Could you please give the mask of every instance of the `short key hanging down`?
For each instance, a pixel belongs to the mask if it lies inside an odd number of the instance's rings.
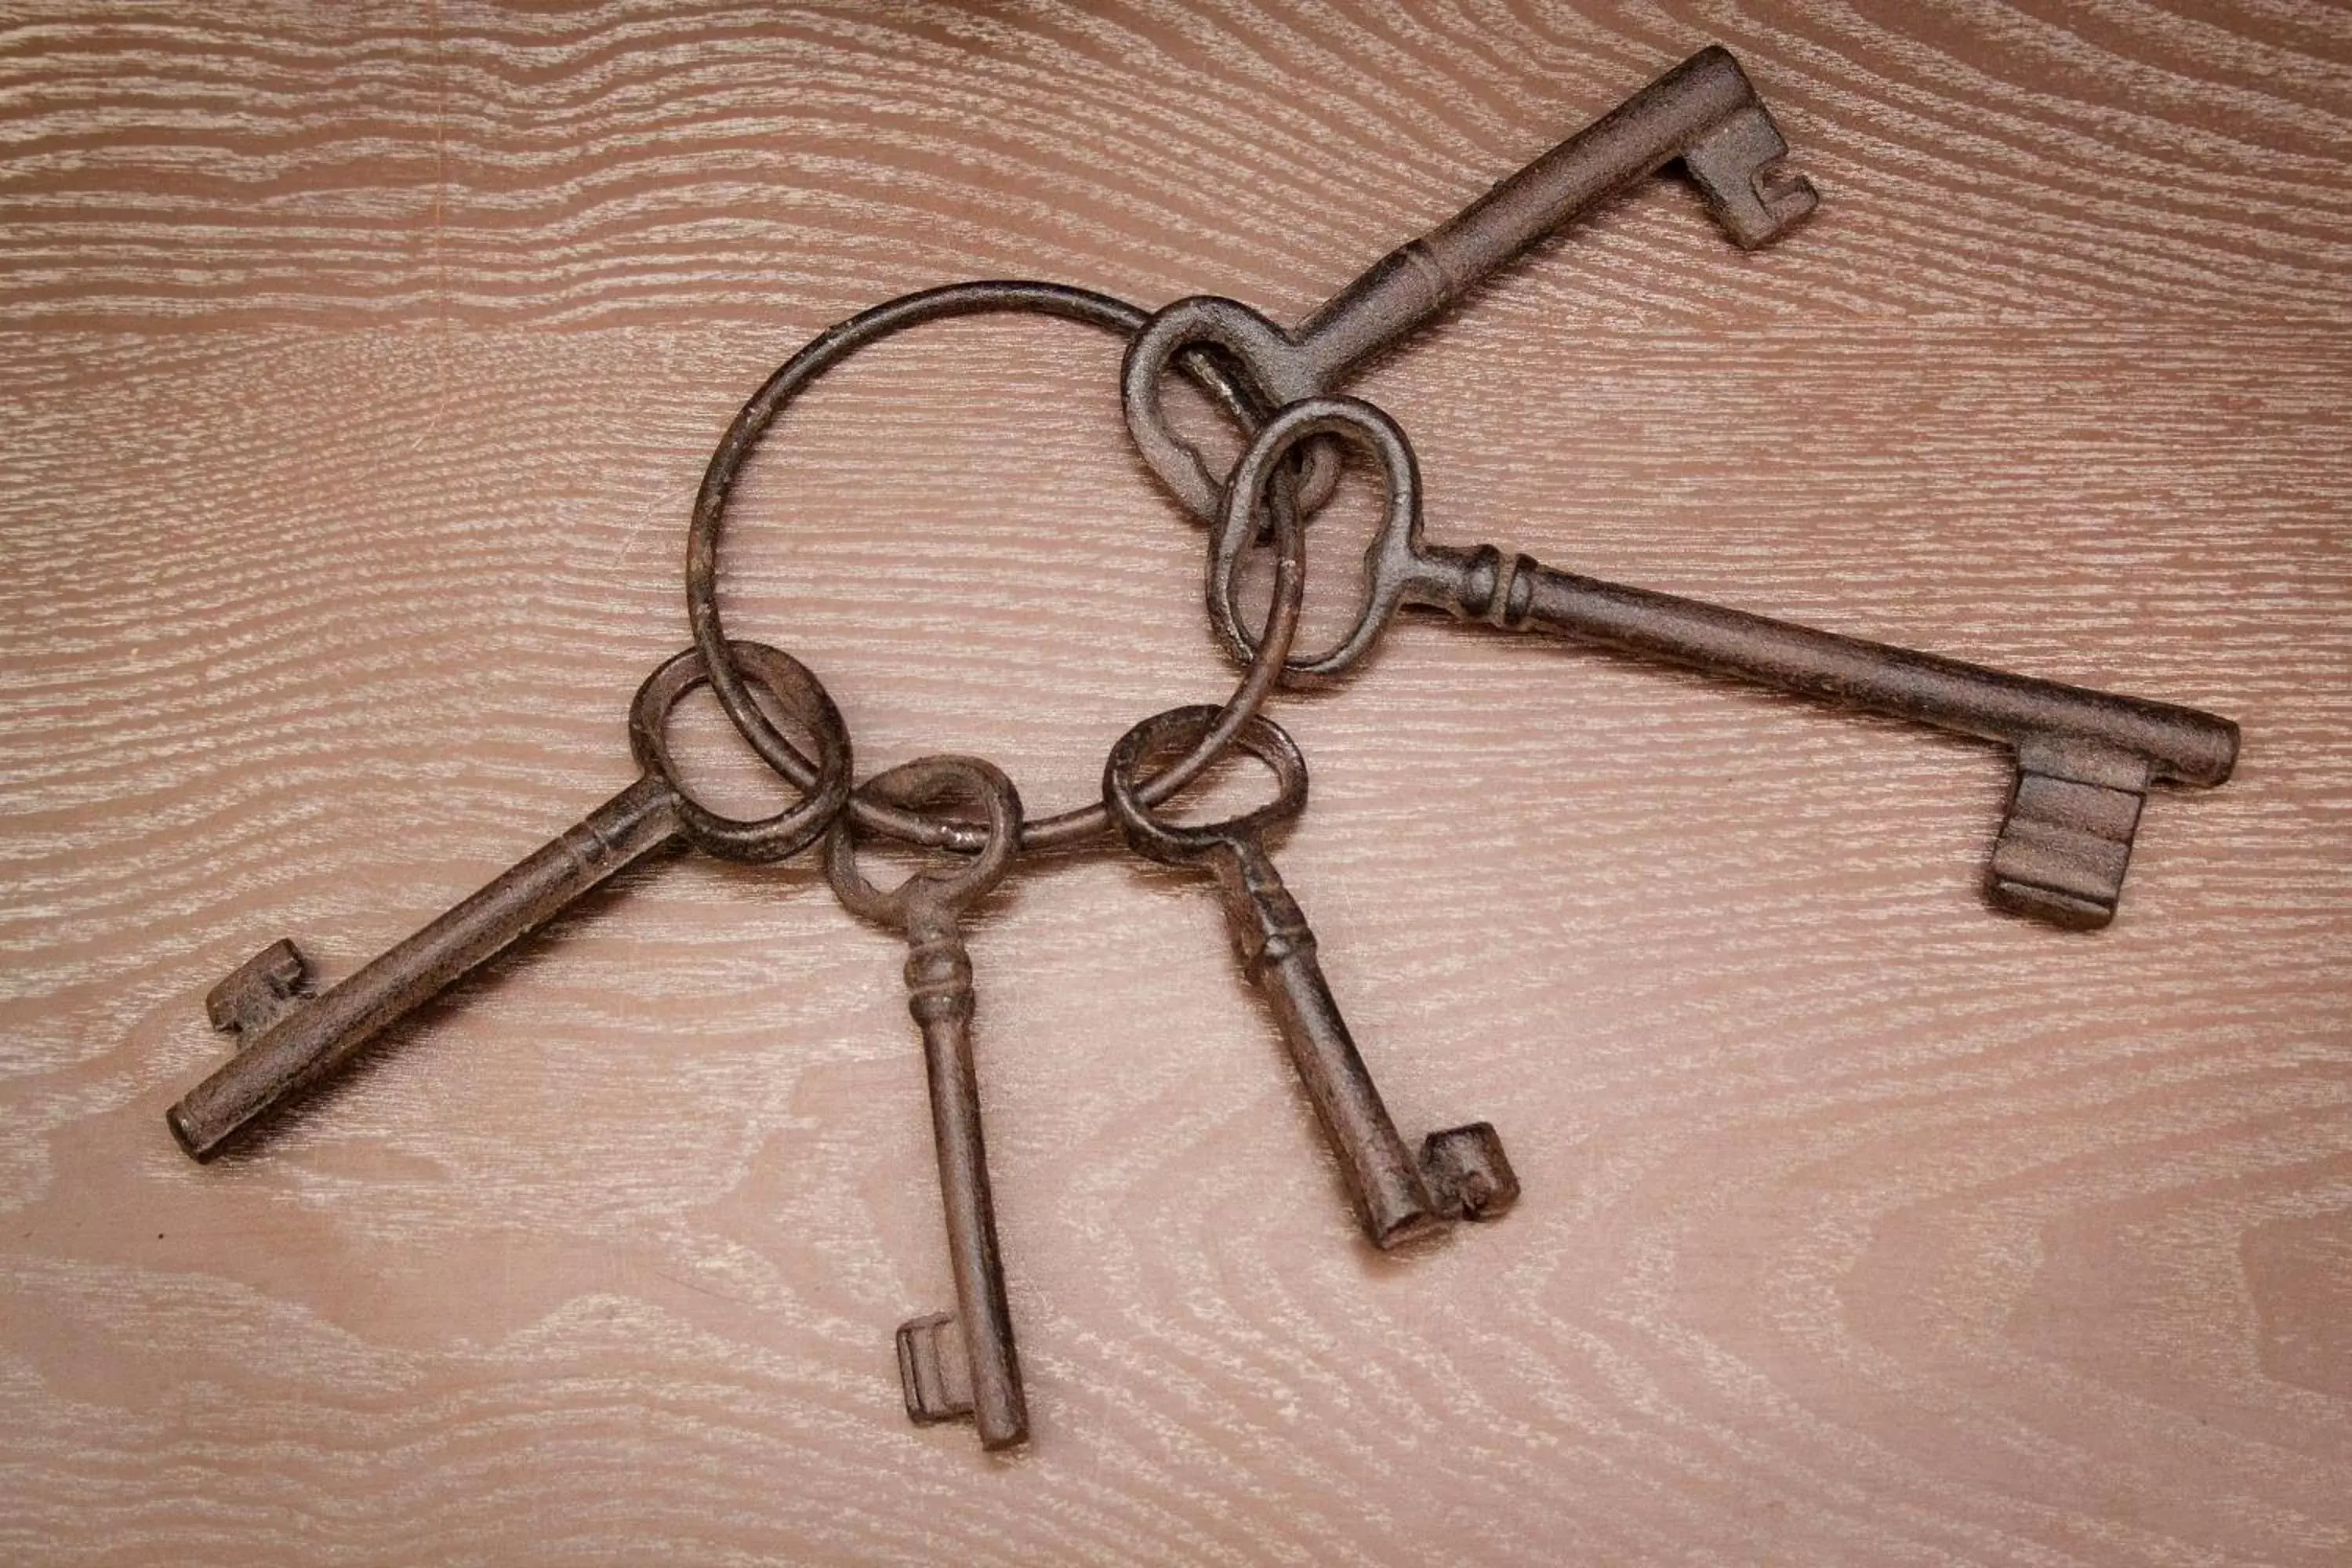
[[[1340,1014],[1318,961],[1315,937],[1264,847],[1266,832],[1296,816],[1304,806],[1308,781],[1303,757],[1287,733],[1261,715],[1251,718],[1234,743],[1275,771],[1276,800],[1242,816],[1203,826],[1173,826],[1140,802],[1139,767],[1194,738],[1218,716],[1212,707],[1187,707],[1161,713],[1131,729],[1115,746],[1105,766],[1105,797],[1132,849],[1164,864],[1205,866],[1215,877],[1244,972],[1268,996],[1290,1056],[1334,1152],[1362,1229],[1376,1247],[1387,1248],[1454,1221],[1499,1218],[1519,1196],[1519,1186],[1494,1126],[1483,1121],[1428,1135],[1417,1160],[1408,1152]]]
[[[1335,677],[1366,655],[1401,606],[1429,606],[1502,629],[1561,635],[2008,744],[2016,758],[2016,784],[1990,863],[1987,892],[1996,906],[2072,929],[2099,929],[2114,918],[2146,792],[2153,779],[2210,787],[2231,775],[2240,740],[2234,722],[2197,710],[2055,683],[1540,566],[1524,554],[1423,543],[1418,462],[1401,427],[1379,407],[1355,398],[1316,398],[1288,405],[1269,421],[1244,455],[1213,536],[1207,583],[1210,617],[1229,650],[1246,659],[1254,644],[1236,603],[1236,567],[1254,533],[1258,504],[1286,454],[1304,440],[1339,436],[1378,458],[1389,485],[1386,514],[1365,555],[1363,595],[1355,626],[1327,652],[1292,657],[1285,668],[1295,677]]]
[[[1028,1420],[994,1220],[971,1036],[975,988],[960,921],[1002,879],[1020,843],[1023,809],[1012,782],[993,765],[975,758],[935,755],[889,770],[859,786],[859,798],[907,808],[936,805],[956,793],[976,795],[987,816],[987,839],[972,857],[933,849],[921,868],[888,893],[877,889],[856,868],[856,831],[846,811],[835,823],[825,843],[825,871],[839,901],[854,914],[904,935],[910,948],[905,967],[909,1009],[921,1032],[957,1308],[908,1321],[896,1336],[907,1413],[919,1424],[971,1418],[984,1449],[1002,1450],[1026,1442]]]
[[[1121,374],[1124,414],[1139,452],[1201,521],[1214,521],[1224,488],[1197,447],[1171,429],[1162,405],[1163,377],[1179,354],[1210,345],[1230,355],[1265,409],[1332,392],[1349,374],[1402,340],[1539,240],[1670,162],[1681,160],[1719,225],[1742,247],[1754,249],[1780,238],[1812,213],[1819,200],[1811,182],[1783,167],[1789,146],[1737,59],[1719,46],[1691,57],[1502,183],[1439,227],[1391,253],[1290,331],[1233,300],[1206,295],[1178,300],[1158,312],[1129,346]],[[1320,447],[1313,452],[1301,500],[1312,506],[1326,497],[1339,471]]]
[[[206,998],[213,1026],[237,1036],[237,1053],[166,1111],[167,1123],[183,1148],[196,1160],[209,1160],[238,1131],[330,1078],[372,1039],[430,1001],[625,867],[659,849],[688,843],[730,859],[767,862],[794,856],[826,830],[848,795],[852,766],[849,736],[828,694],[803,665],[772,647],[749,642],[731,644],[741,665],[812,734],[820,753],[815,786],[798,805],[773,817],[747,823],[717,816],[690,798],[676,783],[664,736],[667,716],[678,700],[705,679],[699,657],[692,648],[670,658],[643,683],[631,707],[631,748],[645,775],[573,826],[418,931],[320,995],[309,993],[307,961],[289,939],[273,942],[223,981]]]

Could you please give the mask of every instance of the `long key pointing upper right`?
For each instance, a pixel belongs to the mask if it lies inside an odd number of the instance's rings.
[[[237,1053],[166,1111],[174,1138],[194,1159],[208,1160],[239,1131],[331,1077],[366,1044],[632,862],[656,850],[686,841],[729,858],[763,862],[788,858],[821,837],[848,796],[852,763],[846,730],[828,694],[805,666],[764,644],[731,644],[746,670],[809,730],[821,755],[816,786],[796,805],[755,824],[718,816],[673,784],[662,726],[674,704],[705,679],[699,655],[690,648],[663,663],[641,686],[631,709],[630,741],[644,775],[576,825],[410,937],[320,995],[308,994],[306,959],[289,940],[276,941],[230,974],[206,998],[214,1027],[237,1036]]]
[[[1290,405],[1270,420],[1238,463],[1211,547],[1208,595],[1211,618],[1227,647],[1245,658],[1254,640],[1235,604],[1235,566],[1252,537],[1266,485],[1284,458],[1304,440],[1337,435],[1373,453],[1382,464],[1390,488],[1386,517],[1365,554],[1365,594],[1355,626],[1327,652],[1293,657],[1286,668],[1295,676],[1335,676],[1367,653],[1398,608],[1420,605],[1500,628],[1568,636],[2009,744],[2016,756],[2017,780],[1989,869],[1988,894],[1996,906],[2066,927],[2096,930],[2114,917],[2147,789],[2153,779],[2209,787],[2228,779],[2238,753],[2239,731],[2233,721],[2197,710],[2051,682],[1680,597],[1542,567],[1525,554],[1423,543],[1417,461],[1402,432],[1384,411],[1355,398],[1315,398]]]
[[[1672,161],[1681,160],[1725,233],[1746,249],[1769,245],[1808,218],[1818,203],[1811,183],[1785,167],[1788,144],[1736,58],[1719,46],[1702,49],[1496,186],[1438,227],[1386,256],[1294,330],[1284,330],[1238,301],[1209,295],[1180,300],[1158,311],[1131,342],[1122,369],[1123,412],[1139,452],[1198,519],[1213,521],[1223,488],[1199,449],[1171,428],[1162,405],[1163,376],[1177,355],[1209,346],[1221,350],[1267,408],[1333,392],[1347,374],[1403,339],[1547,235]],[[1312,451],[1301,498],[1312,505],[1324,497],[1338,470]]]

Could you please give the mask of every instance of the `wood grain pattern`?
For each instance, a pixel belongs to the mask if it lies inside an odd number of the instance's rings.
[[[1224,4],[694,9],[639,4],[525,16],[472,5],[110,7],[91,16],[34,8],[0,37],[0,89],[9,105],[0,197],[13,252],[0,298],[15,321],[134,327],[232,321],[713,321],[771,325],[783,299],[839,313],[901,289],[1008,267],[1156,300],[1205,287],[1287,310],[1308,304],[1702,41],[1722,40],[1748,61],[1833,201],[1801,264],[1695,242],[1686,199],[1652,190],[1595,220],[1557,264],[1528,272],[1551,320],[2120,313],[2251,310],[2339,321],[2350,289],[2352,24],[2339,6],[2277,3],[2197,8],[2038,2],[1844,9],[1670,4],[1623,16],[1484,4],[1405,12]]]
[[[333,8],[10,7],[0,26],[0,400],[7,417],[0,747],[0,1560],[47,1563],[2340,1563],[2352,1554],[2352,25],[2320,4],[1575,8],[1465,3],[1428,7]],[[639,871],[412,1027],[254,1149],[198,1169],[163,1134],[162,1108],[219,1058],[202,994],[256,946],[289,931],[341,974],[625,782],[628,694],[684,635],[676,568],[701,461],[743,393],[810,332],[893,291],[970,275],[1056,276],[1152,301],[1213,289],[1289,313],[1706,37],[1740,51],[1825,189],[1823,219],[1774,253],[1738,256],[1660,181],[1548,249],[1363,383],[1420,445],[1435,536],[2233,716],[2247,743],[2227,787],[2153,797],[2117,925],[2078,938],[1991,915],[1974,892],[2005,789],[1994,752],[1582,651],[1416,620],[1360,679],[1279,707],[1315,766],[1315,805],[1280,852],[1359,1037],[1408,1130],[1494,1118],[1528,1192],[1508,1220],[1404,1258],[1368,1251],[1201,887],[1122,858],[1057,858],[1006,888],[976,927],[982,1089],[1037,1441],[1008,1463],[898,1408],[889,1330],[949,1297],[918,1060],[891,938],[849,922],[805,865],[753,872],[685,858]],[[1230,682],[1201,625],[1198,534],[1154,489],[1117,422],[1114,341],[1066,324],[968,322],[929,330],[856,362],[795,410],[752,468],[729,557],[733,616],[810,661],[850,715],[866,769],[952,748],[998,759],[1041,811],[1075,800],[1132,720]],[[766,792],[698,703],[679,718],[698,781],[739,805]],[[1318,530],[1311,591],[1327,623],[1351,551],[1344,516]]]

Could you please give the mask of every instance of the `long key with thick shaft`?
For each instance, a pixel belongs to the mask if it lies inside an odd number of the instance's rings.
[[[1719,224],[1738,245],[1753,249],[1780,238],[1815,210],[1817,195],[1810,182],[1784,168],[1788,145],[1734,56],[1717,46],[1694,55],[1502,183],[1436,229],[1390,254],[1291,331],[1233,300],[1205,295],[1176,301],[1157,313],[1129,346],[1122,372],[1123,410],[1137,448],[1171,490],[1203,521],[1214,521],[1225,488],[1198,448],[1171,427],[1161,402],[1164,375],[1178,353],[1207,347],[1223,351],[1243,373],[1244,385],[1268,408],[1329,393],[1352,371],[1401,341],[1539,240],[1622,190],[1679,158]],[[1337,467],[1312,464],[1302,498],[1311,505],[1327,494]]]
[[[1384,411],[1355,398],[1309,399],[1279,411],[1244,453],[1213,534],[1208,575],[1209,615],[1225,646],[1244,658],[1255,642],[1236,604],[1236,566],[1250,542],[1264,490],[1294,447],[1318,437],[1341,437],[1379,458],[1389,485],[1386,516],[1366,552],[1363,597],[1355,625],[1327,652],[1297,656],[1286,667],[1294,677],[1335,677],[1368,653],[1400,607],[1424,606],[1507,630],[1558,634],[2008,744],[2016,757],[2017,780],[1990,867],[1988,895],[1997,906],[2066,927],[2095,930],[2115,915],[2145,794],[2154,779],[2209,787],[2229,778],[2239,746],[2234,722],[2197,710],[2055,683],[1541,566],[1526,555],[1424,543],[1417,460],[1402,430]]]
[[[641,687],[631,708],[630,741],[644,776],[573,826],[425,927],[322,994],[310,994],[307,961],[290,940],[280,939],[238,968],[207,996],[207,1011],[215,1027],[237,1037],[237,1053],[166,1111],[167,1124],[183,1148],[197,1160],[208,1160],[242,1130],[330,1078],[364,1046],[625,867],[657,850],[686,843],[738,861],[770,861],[795,855],[826,831],[848,795],[852,764],[848,737],[839,713],[815,677],[793,658],[762,644],[735,643],[738,660],[812,736],[820,754],[816,786],[791,810],[753,823],[719,816],[693,800],[676,784],[664,737],[667,715],[680,699],[705,679],[698,654],[689,649],[666,661]]]
[[[851,912],[904,935],[909,949],[905,969],[909,1007],[922,1037],[957,1310],[910,1320],[897,1331],[898,1355],[907,1411],[918,1424],[971,1418],[984,1449],[1002,1450],[1027,1441],[1027,1416],[995,1226],[971,1037],[975,990],[961,919],[1001,880],[1019,846],[1023,811],[1013,783],[991,763],[963,756],[934,756],[893,768],[859,786],[859,797],[906,808],[942,805],[958,794],[975,795],[987,817],[987,839],[975,856],[934,849],[917,872],[887,893],[877,889],[856,868],[856,829],[845,811],[826,838],[824,865],[835,895]]]
[[[1428,1135],[1417,1158],[1406,1149],[1334,1000],[1318,960],[1316,939],[1265,848],[1265,835],[1303,810],[1308,780],[1303,758],[1288,734],[1264,716],[1254,716],[1234,742],[1274,770],[1278,790],[1273,802],[1244,816],[1203,826],[1178,826],[1140,801],[1139,768],[1192,741],[1218,714],[1213,707],[1172,709],[1133,728],[1117,743],[1105,765],[1104,795],[1131,847],[1147,858],[1167,864],[1206,867],[1217,882],[1244,973],[1268,997],[1290,1056],[1332,1148],[1362,1229],[1377,1247],[1387,1248],[1454,1220],[1498,1218],[1518,1197],[1519,1188],[1494,1126],[1480,1122]]]

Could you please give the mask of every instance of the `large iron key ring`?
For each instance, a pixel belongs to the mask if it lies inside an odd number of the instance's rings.
[[[696,501],[688,543],[686,585],[689,620],[715,695],[741,736],[768,764],[797,788],[808,789],[817,768],[758,706],[734,663],[717,600],[718,552],[730,497],[744,464],[760,439],[794,397],[820,376],[864,347],[922,323],[983,313],[1034,313],[1073,321],[1130,337],[1150,318],[1140,308],[1099,292],[1043,281],[998,280],[963,283],[910,294],[870,309],[825,331],[792,357],[743,405],[713,455]],[[1288,481],[1270,483],[1277,558],[1273,603],[1258,648],[1215,722],[1207,727],[1187,753],[1139,788],[1146,804],[1158,804],[1185,785],[1218,758],[1278,682],[1296,626],[1303,580],[1303,542]],[[861,794],[844,808],[860,829],[919,845],[977,852],[989,838],[984,827],[969,820],[928,815]],[[1098,796],[1082,806],[1022,824],[1020,848],[1039,849],[1081,842],[1110,828],[1109,813]],[[1253,426],[1263,414],[1211,364],[1195,360],[1187,365],[1237,419]]]
[[[1255,652],[1235,601],[1235,568],[1255,531],[1259,496],[1294,447],[1313,437],[1340,437],[1378,458],[1389,487],[1385,515],[1364,556],[1363,594],[1355,625],[1328,649],[1289,660],[1293,677],[1336,677],[1365,656],[1400,607],[1422,605],[1505,630],[1545,632],[1603,645],[2010,745],[2019,775],[1990,865],[1990,895],[1998,906],[2060,925],[2094,930],[2114,916],[2145,791],[2152,779],[2210,787],[2230,776],[2239,746],[2238,726],[2222,717],[2185,707],[2053,682],[1543,566],[1521,553],[1424,543],[1418,463],[1403,432],[1385,411],[1357,398],[1315,398],[1278,411],[1244,454],[1213,535],[1206,592],[1213,625],[1236,658]]]

